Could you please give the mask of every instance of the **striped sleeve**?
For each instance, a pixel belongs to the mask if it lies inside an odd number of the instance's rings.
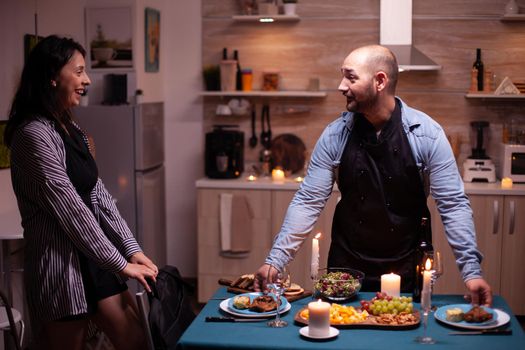
[[[75,246],[102,268],[114,272],[118,272],[124,269],[127,264],[126,260],[104,234],[93,214],[84,204],[70,181],[65,169],[65,165],[60,156],[60,151],[63,147],[59,138],[52,138],[54,130],[44,128],[35,123],[26,125],[20,132],[12,146],[14,151],[20,155],[17,166],[29,177],[35,181],[40,191],[40,198],[36,199],[40,202],[41,207],[57,220],[63,231],[71,240]]]
[[[126,259],[128,259],[134,254],[142,251],[140,247],[125,221],[120,214],[114,202],[112,197],[105,187],[101,179],[98,179],[97,183],[94,189],[100,210],[101,208],[101,215],[106,216],[108,222],[112,227],[113,230],[109,230],[109,232],[105,232],[108,237]]]

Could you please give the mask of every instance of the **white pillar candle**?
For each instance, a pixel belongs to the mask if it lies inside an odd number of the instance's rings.
[[[283,170],[281,169],[277,169],[277,168],[272,170],[272,180],[275,182],[279,183],[283,183],[285,179],[285,174]]]
[[[319,267],[319,238],[321,237],[321,233],[317,233],[312,240],[312,244],[311,263],[311,278],[313,279],[317,279]]]
[[[511,178],[505,177],[501,180],[501,188],[512,188],[513,184],[513,182]]]
[[[308,332],[310,336],[317,337],[325,336],[329,335],[330,321],[330,303],[324,302],[320,299],[317,301],[308,303],[309,316],[308,327]]]
[[[381,275],[381,292],[393,297],[398,297],[400,296],[400,292],[401,278],[399,275],[392,273],[388,274],[385,274]]]

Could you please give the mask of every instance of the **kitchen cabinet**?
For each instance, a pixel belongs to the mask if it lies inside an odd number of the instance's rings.
[[[197,241],[198,253],[198,302],[206,302],[216,290],[220,278],[234,279],[243,274],[255,272],[264,262],[271,248],[274,237],[279,231],[285,216],[287,208],[297,189],[275,190],[265,189],[255,190],[220,188],[199,188],[197,193],[198,219],[198,237]],[[244,196],[248,203],[254,216],[250,226],[246,228],[245,232],[252,235],[252,248],[247,256],[236,258],[220,255],[220,197],[221,193],[230,193],[236,196]],[[320,242],[320,266],[325,268],[330,244],[331,226],[333,214],[339,193],[334,191],[312,232],[299,251],[290,266],[292,280],[308,289],[313,288],[310,276],[311,248],[311,237],[318,232],[322,232],[323,236]]]
[[[223,278],[234,279],[243,274],[254,272],[264,261],[271,246],[272,237],[271,232],[271,191],[261,190],[206,189],[198,189],[197,197],[198,236],[197,240],[198,258],[198,301],[204,303],[211,297],[218,287],[218,279]],[[236,196],[244,196],[253,214],[250,227],[246,227],[246,234],[252,234],[252,248],[246,256],[238,258],[224,256],[220,255],[220,193],[230,193]]]
[[[482,267],[484,277],[491,286],[494,294],[499,294],[503,296],[510,306],[515,314],[525,315],[525,253],[525,216],[517,214],[525,212],[525,196],[507,195],[477,195],[471,194],[469,197],[473,211],[478,246],[484,256]],[[435,293],[464,293],[466,290],[462,281],[451,250],[446,239],[443,227],[436,208],[432,200],[431,206],[434,249],[442,252],[444,259],[444,274],[436,283]]]
[[[303,242],[301,247],[292,261],[289,266],[292,281],[301,285],[306,289],[310,289],[313,287],[310,275],[311,266],[312,238],[320,231],[322,235],[319,241],[320,251],[319,267],[323,268],[327,266],[327,261],[328,253],[331,242],[331,229],[333,216],[339,195],[339,192],[333,192],[309,236]],[[272,196],[272,232],[274,236],[279,233],[282,224],[289,204],[295,193],[294,191],[273,191]]]

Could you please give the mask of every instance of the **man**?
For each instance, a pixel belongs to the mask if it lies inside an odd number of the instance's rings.
[[[343,76],[339,89],[346,98],[348,111],[326,128],[318,141],[311,158],[307,176],[290,204],[283,225],[263,266],[257,271],[256,291],[264,286],[270,265],[279,268],[289,263],[312,228],[331,193],[335,180],[342,195],[333,216],[332,241],[329,253],[328,267],[351,267],[364,271],[367,277],[362,289],[379,291],[380,274],[394,271],[402,276],[402,291],[410,292],[414,282],[414,250],[419,241],[419,229],[421,218],[430,216],[425,200],[430,190],[437,204],[449,242],[456,256],[456,261],[473,303],[492,305],[492,289],[482,277],[480,265],[482,256],[477,248],[471,209],[449,144],[441,127],[427,115],[408,106],[394,94],[399,70],[395,56],[385,47],[374,45],[359,48],[350,53],[343,62],[342,71]]]

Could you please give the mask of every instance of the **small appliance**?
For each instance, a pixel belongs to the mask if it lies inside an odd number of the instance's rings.
[[[239,125],[215,125],[213,131],[207,133],[205,140],[205,174],[210,178],[224,179],[231,178],[238,178],[244,170],[244,133],[236,129]]]
[[[506,144],[502,143],[500,149],[500,156],[498,170],[498,175],[502,178],[506,177],[511,178],[514,183],[525,183],[525,144]]]
[[[464,163],[463,166],[464,170],[463,179],[466,182],[496,182],[495,166],[488,156],[487,156],[483,147],[484,135],[483,129],[489,126],[489,123],[485,121],[473,121],[471,123],[475,136],[475,147],[472,148],[472,153]],[[470,139],[474,141],[474,136]]]

